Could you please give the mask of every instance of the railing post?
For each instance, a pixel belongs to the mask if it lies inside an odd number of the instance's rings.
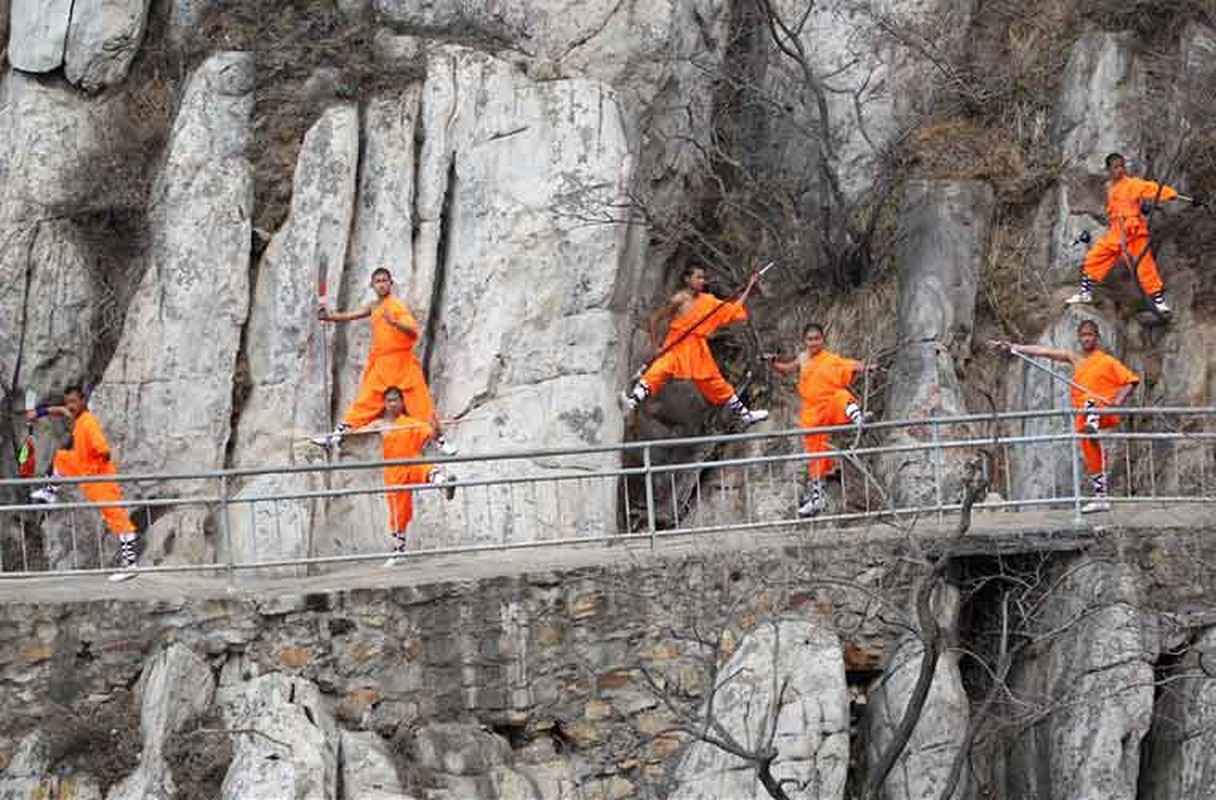
[[[1082,505],[1080,461],[1081,453],[1080,440],[1075,419],[1067,417],[1072,434],[1070,456],[1072,466],[1073,505],[1074,511],[1073,528],[1081,528],[1086,527],[1081,509]]]
[[[655,541],[657,528],[656,524],[654,494],[652,469],[651,448],[649,444],[643,448],[643,461],[646,499],[647,527],[650,537],[650,544],[652,551],[655,547]]]
[[[935,493],[939,524],[944,524],[942,470],[939,427],[936,417],[936,408],[930,413],[934,419],[931,425],[931,437],[933,449],[933,461]]]
[[[227,554],[227,578],[230,586],[234,584],[235,571],[234,567],[235,559],[232,542],[229,496],[228,474],[223,474],[220,478],[220,484],[219,491],[221,507],[220,522],[221,537]]]

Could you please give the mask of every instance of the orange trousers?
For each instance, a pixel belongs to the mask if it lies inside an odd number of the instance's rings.
[[[413,492],[405,490],[386,492],[390,529],[391,533],[404,535],[412,516],[413,504]],[[385,468],[385,482],[387,487],[396,487],[427,483],[434,465],[428,464],[389,467]]]
[[[849,403],[853,401],[853,396],[848,390],[840,389],[820,399],[814,406],[804,409],[799,418],[800,426],[806,428],[825,426],[845,425],[850,422],[845,410]],[[831,457],[811,457],[808,462],[808,471],[811,478],[819,482],[838,468],[838,459]],[[831,450],[830,434],[826,433],[804,434],[804,447],[808,454]]]
[[[1151,296],[1164,288],[1152,253],[1149,249],[1148,229],[1141,225],[1127,225],[1126,230],[1126,247],[1120,226],[1116,221],[1087,253],[1083,265],[1083,273],[1095,282],[1102,282],[1120,258],[1130,259],[1128,266],[1139,257],[1135,275],[1145,293]]]
[[[669,352],[655,360],[643,374],[641,380],[647,387],[651,395],[657,395],[664,385],[672,378],[687,379],[691,380],[706,401],[715,406],[723,405],[736,394],[734,387],[723,378],[716,364],[711,363],[711,369],[702,369],[706,377],[695,378],[677,373],[677,359],[674,352]]]
[[[1104,457],[1102,445],[1097,439],[1091,436],[1082,436],[1080,440],[1081,449],[1084,457],[1087,474],[1091,476],[1104,472]],[[1115,427],[1121,419],[1114,415],[1100,415],[1099,420],[1100,429]],[[1075,428],[1078,433],[1084,433],[1085,414],[1076,418]]]
[[[435,420],[435,406],[424,377],[420,362],[412,352],[393,354],[372,358],[365,367],[356,397],[342,422],[352,428],[363,427],[381,416],[384,409],[384,393],[390,386],[401,388],[407,415],[434,424]]]
[[[58,450],[53,458],[53,469],[56,474],[67,477],[79,477],[114,473],[114,467],[109,461],[96,464],[85,462],[73,451]],[[114,482],[80,483],[78,486],[88,501],[94,503],[123,501],[123,495],[120,485]],[[109,531],[116,535],[135,532],[136,528],[125,507],[112,506],[99,509]]]

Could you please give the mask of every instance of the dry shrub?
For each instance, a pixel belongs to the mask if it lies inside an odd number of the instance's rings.
[[[1004,333],[1019,341],[1031,340],[1046,326],[1055,309],[1046,299],[1051,297],[1052,289],[1034,266],[1035,232],[1024,215],[1003,207],[999,212],[992,229],[990,244],[981,279],[981,308],[995,319]]]
[[[190,61],[218,48],[254,51],[257,62],[253,140],[249,154],[255,170],[255,226],[271,232],[280,226],[289,212],[295,164],[305,133],[332,100],[365,98],[386,90],[399,89],[422,75],[422,63],[390,66],[378,61],[373,41],[375,26],[368,16],[348,17],[339,12],[332,0],[295,0],[287,4],[276,0],[245,0],[213,4],[205,13],[190,44]],[[327,96],[309,97],[304,87],[310,76],[323,67],[334,72]]]
[[[97,779],[104,790],[122,780],[136,768],[142,745],[138,707],[131,692],[119,689],[102,703],[87,703],[50,717],[43,723],[50,745],[52,770],[59,773],[85,773]]]
[[[233,757],[230,737],[220,717],[214,716],[200,720],[195,727],[180,732],[170,738],[165,747],[165,757],[177,789],[177,800],[210,800],[221,796],[221,788]]]
[[[996,182],[1018,178],[1026,172],[1025,160],[1015,141],[1003,130],[984,126],[977,121],[959,117],[928,121],[914,131],[908,140],[905,165],[918,177],[949,179],[978,179]]]

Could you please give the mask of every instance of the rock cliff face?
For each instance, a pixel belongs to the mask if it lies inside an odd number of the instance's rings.
[[[766,241],[773,252],[809,253],[798,226],[835,231],[812,269],[787,258],[753,302],[755,326],[769,335],[847,305],[846,292],[899,288],[883,408],[889,418],[961,414],[982,390],[1007,409],[1063,407],[1065,384],[1021,363],[981,368],[981,333],[1071,348],[1080,319],[1099,320],[1108,346],[1144,377],[1135,402],[1204,405],[1213,402],[1216,327],[1203,270],[1216,224],[1184,209],[1157,213],[1152,226],[1176,312],[1169,330],[1136,315],[1143,301],[1118,266],[1091,309],[1062,309],[1082,252],[1077,235],[1104,227],[1102,156],[1118,149],[1134,156],[1139,171],[1196,192],[1211,191],[1216,36],[1210,13],[1185,10],[1155,33],[1090,1],[1072,5],[1051,34],[1019,34],[1017,11],[968,0],[432,0],[348,0],[285,4],[262,0],[0,0],[0,389],[7,413],[21,408],[27,388],[49,403],[69,384],[86,384],[124,473],[319,465],[333,459],[306,441],[329,428],[352,402],[370,343],[367,322],[322,326],[313,308],[319,274],[335,307],[367,304],[370,271],[385,265],[423,328],[419,351],[449,439],[466,454],[614,444],[629,434],[614,398],[638,362],[642,313],[662,300],[664,280],[694,259],[744,270],[741,242]],[[110,784],[51,773],[59,756],[43,736],[22,737],[0,782],[0,796],[172,797],[172,756],[160,745],[207,712],[237,730],[222,797],[403,797],[418,786],[396,770],[402,752],[425,774],[424,797],[494,797],[629,796],[643,779],[678,797],[762,797],[753,774],[721,749],[668,736],[658,700],[615,671],[579,699],[579,713],[521,733],[519,719],[584,680],[574,659],[533,683],[528,654],[559,645],[544,613],[595,614],[602,596],[540,586],[534,620],[515,601],[374,625],[382,639],[444,635],[422,664],[405,644],[373,679],[348,664],[302,678],[289,656],[228,653],[226,642],[158,647],[115,681],[139,693],[139,762]],[[1068,565],[1027,626],[1045,642],[1021,655],[1010,673],[1011,698],[1046,711],[985,764],[986,790],[1007,799],[1210,797],[1212,631],[1201,626],[1165,641],[1146,577],[1120,558]],[[842,797],[848,780],[849,693],[864,683],[870,706],[857,752],[882,750],[911,694],[921,648],[915,635],[894,639],[887,659],[858,668],[838,629],[756,605],[744,641],[724,650],[722,672],[744,676],[722,689],[721,723],[749,740],[760,736],[749,708],[773,706],[774,773],[808,797]],[[380,471],[251,475],[223,487],[238,502],[229,518],[203,506],[141,508],[149,564],[375,554],[388,546]],[[613,454],[522,458],[451,468],[464,479],[551,475],[558,512],[504,485],[464,490],[455,504],[420,490],[411,543],[429,547],[603,535],[621,526],[621,483],[578,478],[583,469],[618,466]],[[883,791],[909,800],[940,791],[980,685],[963,650],[949,650],[940,662],[925,717]],[[95,513],[0,516],[0,566],[94,567],[113,554]],[[793,462],[777,490],[770,470],[702,477],[711,499],[691,509],[692,480],[661,504],[704,524],[789,513],[803,465]],[[997,474],[1011,498],[1041,500],[1073,491],[1073,445],[1012,445]],[[900,504],[954,501],[968,453],[881,459],[876,475]],[[970,153],[1014,166],[947,165],[965,135],[918,161],[919,135],[983,125],[1040,149]],[[640,434],[698,433],[706,409],[687,386],[671,386]],[[1012,63],[1051,48],[1050,80],[1011,80],[978,52],[994,28],[1013,30]],[[1202,443],[1188,442],[1156,457],[1165,493],[1202,486],[1212,465]],[[216,481],[146,480],[127,489],[136,501],[214,495]],[[1011,322],[999,290],[1009,269],[1034,288],[1033,324]],[[1145,480],[1140,445],[1124,443],[1110,472],[1117,493]],[[603,666],[624,646],[607,624],[579,635]],[[614,753],[606,718],[647,739],[643,757]],[[62,422],[37,427],[40,471],[67,432]],[[339,460],[377,460],[380,439],[350,436]],[[993,240],[1000,227],[1036,240],[1020,262]],[[1006,432],[1031,436],[1069,431],[1065,418],[1014,425]],[[452,684],[442,720],[422,683],[440,674]],[[921,445],[957,432],[928,425],[887,440]],[[341,643],[331,661],[373,660],[376,643]],[[461,671],[487,660],[502,680],[466,685]],[[25,434],[14,416],[0,423],[0,450]],[[726,366],[761,371],[720,346]],[[351,694],[331,703],[338,672]],[[312,611],[258,611],[267,620]],[[393,699],[367,700],[372,682]],[[763,214],[739,212],[759,195]],[[284,211],[267,212],[277,186]],[[790,676],[776,698],[772,674]]]

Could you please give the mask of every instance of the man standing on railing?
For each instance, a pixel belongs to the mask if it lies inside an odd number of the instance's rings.
[[[383,436],[383,457],[385,461],[418,458],[427,442],[432,438],[433,430],[428,422],[406,415],[402,389],[391,385],[384,392],[384,421],[388,424]],[[454,497],[455,487],[451,485],[457,478],[432,464],[414,464],[410,465],[392,465],[384,467],[384,479],[387,487],[399,487],[427,483],[443,486],[446,498],[450,501]],[[394,542],[395,555],[386,562],[385,566],[395,566],[402,563],[401,555],[406,549],[408,526],[412,518],[413,504],[413,493],[410,489],[386,492],[390,529]]]
[[[382,267],[373,270],[371,284],[377,298],[375,302],[352,312],[330,311],[323,305],[318,308],[318,318],[324,322],[344,323],[370,317],[372,339],[369,355],[355,400],[343,419],[331,434],[312,439],[315,444],[332,449],[338,447],[346,431],[367,425],[380,416],[384,409],[384,392],[390,386],[399,387],[405,398],[405,406],[412,417],[425,421],[434,430],[434,439],[443,455],[453,455],[457,452],[444,438],[431,394],[414,348],[420,337],[420,327],[405,303],[392,294],[393,280],[389,269]]]
[[[48,474],[49,478],[112,475],[117,473],[110,447],[95,416],[87,407],[87,399],[82,388],[78,386],[70,386],[64,391],[63,406],[44,406],[25,412],[30,420],[50,415],[73,420],[70,449],[56,451]],[[99,509],[109,531],[119,538],[119,555],[122,571],[111,575],[110,580],[124,580],[134,575],[126,571],[137,564],[140,537],[125,507],[110,506]],[[87,501],[94,503],[118,502],[123,500],[123,493],[118,483],[110,481],[78,484]],[[33,500],[50,504],[58,501],[58,486],[52,482],[30,493]]]
[[[1093,499],[1082,507],[1083,514],[1110,510],[1102,444],[1095,438],[1101,429],[1115,427],[1121,419],[1115,415],[1097,413],[1098,409],[1123,406],[1141,378],[1114,357],[1100,349],[1100,332],[1098,324],[1092,320],[1083,320],[1076,330],[1082,353],[1026,344],[1015,344],[1005,341],[994,343],[998,351],[1043,357],[1072,365],[1074,370],[1071,382],[1071,399],[1074,408],[1083,409],[1086,413],[1077,417],[1075,423],[1076,430],[1083,435],[1080,443],[1093,492]]]
[[[807,349],[795,358],[783,361],[772,355],[768,356],[775,371],[784,376],[799,371],[798,393],[801,401],[799,427],[814,428],[848,424],[861,425],[866,419],[855,396],[848,388],[859,372],[868,367],[861,362],[843,357],[826,349],[824,328],[816,323],[810,323],[804,329],[802,336]],[[837,458],[812,456],[807,463],[810,480],[810,496],[797,510],[799,516],[814,516],[825,511],[829,505],[824,479],[838,469]],[[812,433],[804,435],[804,446],[808,455],[830,450],[829,433]]]
[[[746,298],[758,282],[759,275],[753,275],[736,300],[722,300],[705,290],[706,278],[704,267],[692,266],[683,275],[684,286],[671,297],[666,305],[652,313],[648,328],[652,345],[658,353],[628,392],[621,395],[621,407],[627,412],[636,410],[648,396],[658,393],[670,379],[690,380],[710,405],[728,407],[745,426],[768,418],[767,410],[749,410],[738,396],[733,386],[723,378],[710,350],[707,338],[720,327],[747,319]],[[659,326],[669,320],[668,331],[661,347],[658,338]]]

